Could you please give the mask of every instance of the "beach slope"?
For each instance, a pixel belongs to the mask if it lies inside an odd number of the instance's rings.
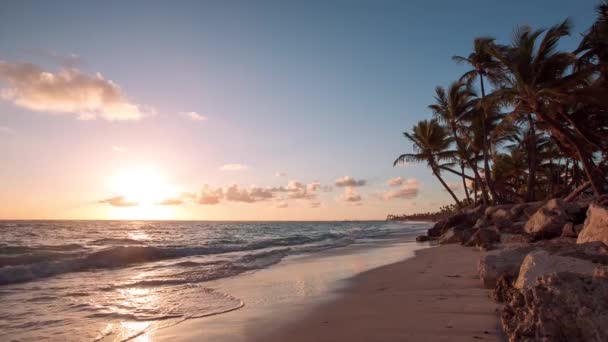
[[[461,341],[503,341],[496,306],[488,296],[488,291],[483,289],[476,274],[476,265],[480,252],[454,244],[416,251],[416,257],[397,263],[381,267],[361,274],[353,278],[352,285],[344,289],[338,299],[317,308],[300,320],[277,330],[272,334],[259,339],[266,341]]]

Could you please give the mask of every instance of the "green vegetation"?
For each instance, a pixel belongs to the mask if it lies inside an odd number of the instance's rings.
[[[608,45],[608,2],[602,2],[597,8],[597,19],[582,36],[581,42],[575,51],[559,51],[558,46],[560,39],[571,34],[572,29],[569,19],[546,30],[536,30],[526,26],[515,28],[511,44],[501,44],[491,37],[478,38],[474,40],[472,52],[466,57],[454,56],[453,61],[469,65],[471,69],[447,88],[436,87],[435,104],[429,105],[435,118],[418,122],[411,131],[402,133],[413,145],[413,153],[399,155],[393,165],[405,162],[425,162],[459,208],[468,203],[482,204],[527,202],[588,192],[596,197],[608,193]],[[465,196],[461,201],[441,177],[445,171],[461,177]],[[480,95],[474,88],[479,83]]]

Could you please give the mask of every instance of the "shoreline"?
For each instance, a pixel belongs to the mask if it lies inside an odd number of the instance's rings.
[[[390,247],[381,247],[364,253],[377,253],[372,258],[385,258],[392,261],[354,273],[346,278],[329,280],[318,275],[319,269],[339,274],[340,268],[355,257],[364,260],[371,256],[356,256],[363,251],[334,251],[323,256],[305,256],[254,274],[235,277],[231,285],[209,284],[238,295],[253,292],[253,296],[245,299],[245,308],[214,317],[190,320],[152,333],[152,340],[191,341],[359,341],[379,340],[384,341],[469,341],[473,340],[496,341],[504,340],[497,312],[498,305],[492,302],[487,291],[481,287],[475,268],[479,252],[456,245],[432,247],[428,244],[403,242]],[[309,293],[296,300],[268,304],[268,293],[254,294],[260,291],[249,287],[275,278],[289,276],[302,278],[295,282],[305,289],[306,277],[320,284],[321,291],[301,290]],[[283,294],[279,290],[271,296],[280,298]],[[404,253],[406,248],[413,248],[410,254]]]
[[[469,341],[473,340],[494,341],[505,341],[497,311],[499,306],[490,299],[487,290],[483,289],[477,276],[476,267],[479,252],[457,245],[445,245],[416,251],[415,257],[367,271],[352,278],[351,285],[341,290],[337,298],[317,308],[297,322],[283,327],[258,341],[357,341]]]

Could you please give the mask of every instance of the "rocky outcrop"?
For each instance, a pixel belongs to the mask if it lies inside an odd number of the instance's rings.
[[[439,243],[441,244],[464,243],[470,239],[473,234],[473,230],[468,224],[462,224],[448,229],[439,239]]]
[[[500,234],[494,230],[485,228],[480,228],[475,231],[472,235],[464,244],[465,246],[472,247],[483,247],[487,248],[500,241]]]
[[[501,233],[500,236],[500,242],[504,244],[525,244],[529,243],[533,241],[532,237],[526,234],[519,234]]]
[[[422,242],[429,241],[431,238],[429,236],[425,235],[419,235],[421,236],[417,236],[416,239],[417,242]]]
[[[513,285],[514,288],[521,289],[532,287],[536,282],[537,278],[546,275],[558,272],[569,272],[578,274],[582,276],[593,276],[597,265],[587,260],[572,257],[553,255],[546,251],[541,250],[529,253],[522,262],[517,279]]]
[[[608,206],[597,203],[593,203],[588,207],[587,216],[583,228],[578,236],[577,243],[582,243],[596,241],[600,241],[608,245]]]
[[[523,247],[507,248],[489,252],[480,258],[478,265],[478,274],[485,288],[493,289],[496,285],[497,281],[501,276],[506,276],[516,280],[519,273],[519,270],[522,263],[527,254],[536,248],[535,246],[528,245]]]
[[[427,231],[427,235],[431,237],[438,237],[442,235],[447,232],[450,228],[462,225],[472,226],[477,219],[479,208],[476,212],[473,208],[473,210],[465,211],[451,216],[445,219],[439,221],[431,228]]]
[[[524,227],[525,232],[536,239],[547,239],[560,236],[563,228],[568,222],[573,221],[580,220],[579,214],[582,207],[575,203],[567,203],[560,199],[551,199],[534,213],[526,223]]]
[[[504,330],[510,342],[521,341],[608,341],[608,317],[605,304],[608,300],[608,281],[605,277],[606,271],[601,269],[590,276],[567,272],[552,273],[541,276],[530,286],[518,291],[508,293],[511,297],[506,304],[501,315],[501,319]]]

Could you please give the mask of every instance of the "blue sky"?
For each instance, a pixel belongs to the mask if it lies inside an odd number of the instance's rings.
[[[451,200],[423,165],[392,168],[394,157],[412,148],[400,135],[417,121],[431,116],[426,106],[433,102],[433,91],[436,85],[447,85],[467,69],[450,61],[452,54],[468,54],[475,36],[492,36],[507,43],[514,27],[522,23],[545,28],[571,16],[578,36],[594,19],[595,0],[555,1],[348,1],[47,1],[5,1],[0,12],[0,60],[10,63],[30,62],[53,73],[63,68],[53,56],[79,55],[78,63],[71,66],[90,76],[98,72],[118,86],[130,102],[153,108],[156,115],[132,121],[80,120],[73,114],[51,115],[7,101],[0,102],[0,125],[6,133],[0,136],[0,152],[6,161],[0,170],[1,202],[9,201],[15,205],[0,210],[0,217],[101,218],[115,216],[95,200],[121,194],[99,185],[118,170],[146,164],[161,170],[167,181],[185,191],[195,192],[206,183],[218,188],[232,184],[277,187],[293,180],[331,185],[343,175],[366,180],[366,185],[355,189],[362,197],[363,206],[340,202],[341,190],[336,188],[315,201],[321,203],[317,211],[295,202],[282,210],[276,210],[275,202],[252,203],[225,203],[225,208],[188,204],[175,218],[313,219],[381,218],[388,214],[430,210]],[[384,182],[395,176],[418,179],[419,193],[413,199],[377,200],[374,194],[388,190]],[[229,173],[218,170],[223,164],[246,164],[248,169]],[[179,113],[194,111],[207,119],[194,122]],[[578,37],[563,40],[562,48],[574,48]],[[284,177],[273,176],[278,171],[288,174]]]

